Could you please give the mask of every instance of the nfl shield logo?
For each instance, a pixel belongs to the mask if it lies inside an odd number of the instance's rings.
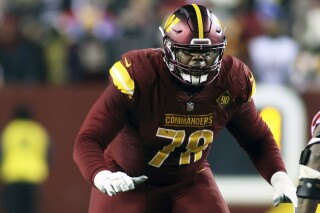
[[[188,102],[187,105],[187,111],[190,112],[194,111],[194,103],[192,102]]]

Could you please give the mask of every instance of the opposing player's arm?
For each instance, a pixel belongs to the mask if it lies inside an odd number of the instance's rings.
[[[298,204],[297,213],[311,212],[315,212],[318,204],[320,200],[320,144],[320,125],[317,125],[317,127],[313,129],[313,136],[308,144],[301,154],[299,164],[300,162],[300,167],[299,184],[297,190],[297,195],[299,199]]]

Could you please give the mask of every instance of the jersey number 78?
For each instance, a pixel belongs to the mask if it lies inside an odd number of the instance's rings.
[[[195,162],[200,159],[201,159],[202,155],[202,151],[206,149],[209,144],[213,142],[213,132],[210,130],[198,130],[190,134],[188,138],[188,142],[186,146],[186,152],[181,152],[179,161],[179,165],[185,165],[191,163],[191,154],[194,154],[194,158],[193,162]],[[163,149],[159,150],[157,153],[148,164],[155,167],[159,168],[168,157],[174,150],[177,147],[181,146],[186,136],[185,130],[177,130],[161,128],[158,128],[156,136],[169,139],[172,141],[169,145],[163,147]],[[200,138],[204,140],[204,143],[201,145],[199,145]]]

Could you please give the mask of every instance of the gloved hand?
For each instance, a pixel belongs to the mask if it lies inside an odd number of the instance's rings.
[[[285,172],[280,171],[275,173],[274,173],[272,177],[271,178],[271,185],[273,186],[274,192],[273,200],[274,206],[278,206],[281,203],[285,203],[290,202],[293,204],[294,208],[297,207],[298,203],[298,199],[296,195],[296,189],[293,184],[291,180]]]
[[[134,186],[142,183],[147,180],[147,176],[131,177],[126,174],[122,172],[117,172],[113,173],[107,170],[103,170],[103,171],[98,172],[94,178],[94,184],[101,192],[109,195],[110,196],[116,195],[119,192],[123,192],[127,191],[132,190],[136,187]]]

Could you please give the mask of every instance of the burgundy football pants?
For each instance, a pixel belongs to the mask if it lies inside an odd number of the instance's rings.
[[[156,187],[146,184],[142,184],[132,191],[120,193],[112,197],[102,193],[95,188],[92,188],[89,207],[89,213],[199,213],[197,212],[206,213],[229,213],[228,208],[218,189],[213,177],[213,174],[208,166],[196,175],[196,180],[183,182],[163,187]]]

